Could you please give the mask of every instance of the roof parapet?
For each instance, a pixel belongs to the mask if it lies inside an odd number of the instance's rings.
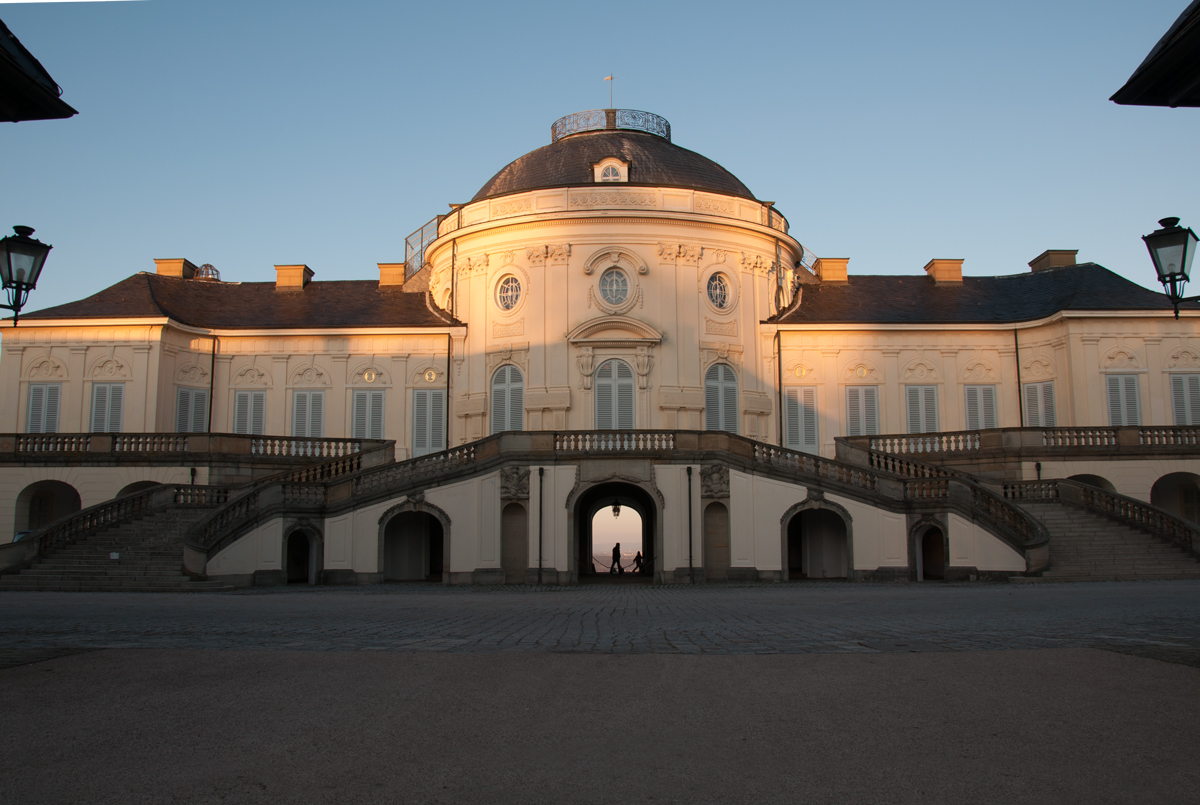
[[[1036,272],[1050,268],[1076,265],[1078,250],[1047,250],[1028,263],[1032,271]]]
[[[924,268],[928,275],[936,284],[963,283],[962,270],[963,259],[931,259]]]

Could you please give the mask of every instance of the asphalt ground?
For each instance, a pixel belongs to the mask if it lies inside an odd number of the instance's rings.
[[[371,593],[314,591],[214,596],[13,594],[0,597],[0,785],[1,803],[534,802],[599,803],[1196,802],[1200,796],[1200,669],[1191,665],[1200,646],[1200,584],[1168,583],[1047,585],[1032,592],[1004,586],[828,585],[667,590],[599,592],[461,591],[413,587]],[[609,631],[677,631],[675,649],[580,648],[561,633],[580,620],[561,610],[589,612],[603,646],[634,645]],[[308,623],[321,635],[357,620],[368,625],[353,648],[316,643],[286,650]],[[742,621],[753,623],[743,606],[776,627],[723,650],[689,651]],[[528,609],[523,643],[462,642],[480,630],[515,617],[512,608]],[[411,620],[425,625],[427,642],[415,647],[401,628],[393,646],[380,646],[382,623]],[[1043,648],[1021,648],[1021,629],[997,630],[997,623],[1021,619],[1042,639],[1059,629],[1059,643]],[[951,633],[972,624],[989,635],[986,648]],[[229,627],[206,639],[205,628],[222,621]],[[252,623],[257,612],[262,640],[254,644]],[[805,628],[822,639],[796,643]],[[1062,647],[1074,639],[1100,647]],[[929,612],[948,613],[931,627]],[[435,625],[451,637],[438,644]],[[51,626],[39,644],[37,625]]]

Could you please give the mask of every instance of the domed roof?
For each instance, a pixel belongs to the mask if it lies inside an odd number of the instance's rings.
[[[475,194],[474,201],[542,188],[597,185],[592,166],[607,157],[615,157],[629,164],[627,184],[676,187],[707,191],[753,199],[754,195],[737,177],[715,162],[699,154],[671,143],[669,124],[657,116],[653,130],[663,132],[658,134],[642,130],[648,126],[625,121],[633,118],[620,116],[631,110],[596,110],[591,113],[582,113],[557,121],[552,129],[556,141],[523,156],[504,167]],[[585,115],[594,115],[598,123],[589,129],[587,124],[569,129],[563,123]]]

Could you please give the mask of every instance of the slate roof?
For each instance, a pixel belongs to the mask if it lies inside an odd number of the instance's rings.
[[[406,293],[398,289],[379,290],[378,281],[366,280],[311,282],[305,289],[277,291],[274,282],[230,283],[192,280],[143,272],[126,279],[85,299],[22,315],[20,320],[168,317],[182,324],[204,328],[239,329],[375,327],[445,327],[459,324],[446,313],[435,308],[428,292]]]
[[[664,186],[703,190],[752,199],[754,194],[730,172],[715,162],[697,153],[676,145],[656,135],[627,130],[592,132],[572,135],[522,156],[502,169],[475,194],[474,201],[542,188],[577,186],[596,186],[592,165],[607,157],[617,157],[630,163],[628,185]]]
[[[927,276],[850,276],[848,283],[804,285],[800,304],[775,321],[786,324],[835,323],[910,324],[1001,323],[1037,320],[1064,310],[1120,311],[1127,310],[1168,311],[1172,308],[1164,294],[1146,289],[1099,265],[1088,263],[1014,275],[995,277],[964,277],[962,284],[936,284]],[[1200,309],[1196,303],[1188,303],[1181,308]]]

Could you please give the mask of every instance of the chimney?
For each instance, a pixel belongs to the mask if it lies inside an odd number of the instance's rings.
[[[849,258],[818,258],[814,264],[814,271],[822,282],[835,283],[848,283],[848,267]]]
[[[180,277],[187,279],[191,279],[194,277],[197,267],[186,259],[178,258],[173,259],[155,259],[156,271],[157,275]]]
[[[314,272],[306,265],[276,265],[277,278],[276,285],[276,290],[303,290],[312,279]]]
[[[405,280],[405,275],[406,263],[378,263],[380,274],[379,284],[381,288],[388,287],[403,287]]]
[[[1047,250],[1028,264],[1033,272],[1061,266],[1072,266],[1077,264],[1076,256],[1079,250]]]
[[[934,259],[929,261],[924,268],[928,276],[933,279],[936,284],[962,283],[962,266],[964,259]]]

